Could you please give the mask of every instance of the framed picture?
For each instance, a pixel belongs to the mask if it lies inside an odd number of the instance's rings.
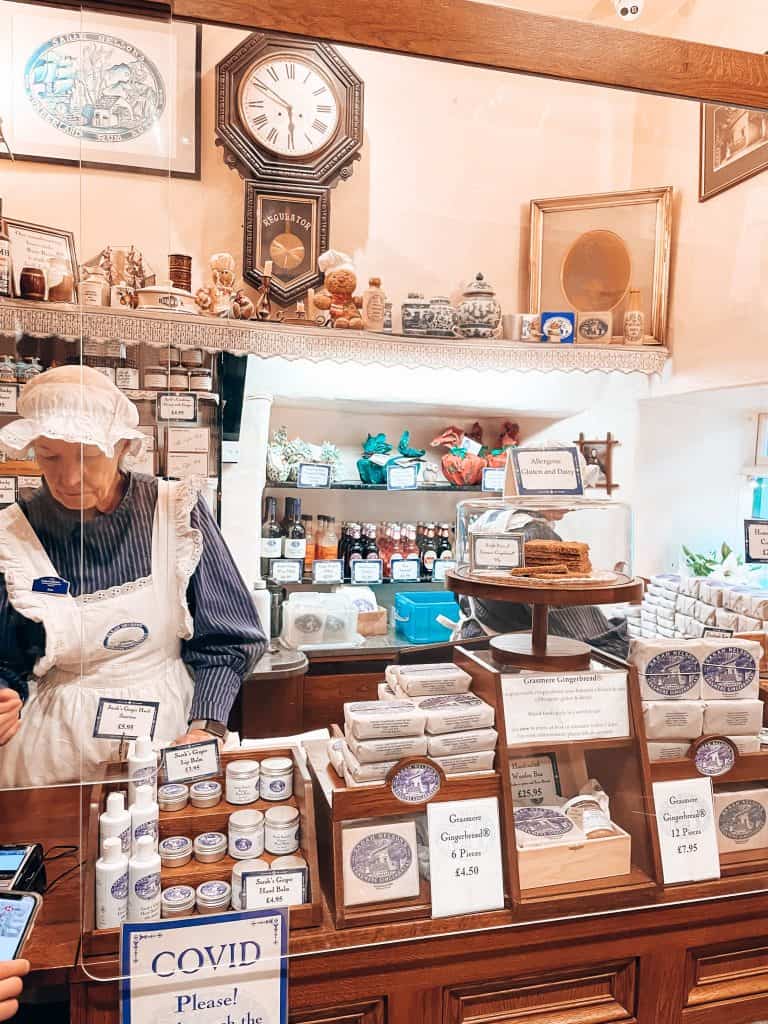
[[[53,24],[49,8],[9,2],[0,41],[0,113],[5,141],[16,159],[95,167],[196,179],[200,177],[200,81],[201,25],[113,15],[87,10],[56,9]],[[0,148],[0,157],[9,158],[9,154]]]
[[[700,157],[700,177],[699,200],[703,202],[768,168],[768,111],[750,110],[714,104],[701,104]]]
[[[611,433],[607,433],[606,438],[594,440],[588,439],[581,433],[577,442],[580,451],[587,465],[587,474],[585,480],[585,487],[605,489],[609,497],[620,485],[614,482],[613,467],[613,450],[620,442],[612,438]]]
[[[253,286],[260,287],[267,261],[272,263],[271,297],[280,304],[286,305],[302,297],[308,289],[320,285],[324,278],[317,265],[318,256],[328,248],[329,230],[329,195],[327,187],[299,185],[284,192],[266,187],[256,180],[245,180],[245,217],[243,275]]]
[[[645,318],[646,343],[665,344],[667,327],[672,210],[672,187],[660,187],[633,191],[536,200],[531,201],[529,309],[539,314],[544,310],[571,309],[577,313],[591,313],[596,310],[612,314],[612,329],[620,335],[631,289],[638,289]]]
[[[45,299],[52,301],[77,302],[78,268],[73,233],[66,230],[34,224],[5,217],[4,221],[10,242],[13,286],[13,292],[16,297],[28,297],[22,294],[22,272],[26,267],[43,271],[45,276]]]
[[[760,466],[768,466],[768,414],[759,414],[757,418],[757,433],[755,459],[755,465]]]

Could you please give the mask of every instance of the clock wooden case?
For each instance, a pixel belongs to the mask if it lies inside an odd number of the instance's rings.
[[[279,33],[253,33],[217,65],[216,143],[224,148],[225,162],[244,178],[254,178],[271,187],[305,185],[332,186],[351,175],[363,141],[363,82],[333,48],[325,43]]]

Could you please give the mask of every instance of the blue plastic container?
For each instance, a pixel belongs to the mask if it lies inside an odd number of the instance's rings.
[[[450,638],[451,630],[436,621],[438,615],[443,615],[453,621],[457,621],[459,616],[458,604],[451,593],[437,592],[397,592],[394,597],[394,609],[396,632],[412,643],[421,644],[444,642]]]

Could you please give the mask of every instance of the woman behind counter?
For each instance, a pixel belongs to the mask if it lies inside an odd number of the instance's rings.
[[[24,387],[17,407],[22,418],[0,429],[0,446],[17,458],[33,448],[44,479],[41,487],[0,512],[0,788],[55,784],[94,778],[98,764],[116,758],[117,742],[92,738],[100,698],[159,702],[154,747],[224,736],[229,713],[244,678],[267,644],[254,605],[206,503],[185,485],[127,472],[122,460],[141,451],[147,439],[138,428],[138,410],[106,377],[89,367],[64,367],[45,372]]]

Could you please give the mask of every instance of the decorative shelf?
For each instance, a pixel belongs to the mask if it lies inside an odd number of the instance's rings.
[[[308,492],[318,491],[323,492],[330,490],[345,491],[388,491],[386,484],[369,484],[353,481],[340,481],[323,488],[299,488],[295,482],[275,482],[267,481],[264,489],[293,489]],[[401,490],[394,489],[390,492],[402,495],[413,491],[443,493],[481,492],[481,486],[477,485],[458,487],[448,483],[440,483],[432,485],[419,485],[418,487]],[[502,492],[486,492],[490,496],[497,495]]]
[[[297,326],[249,321],[226,320],[187,314],[128,310],[4,299],[0,303],[0,333],[22,333],[44,337],[55,335],[72,338],[119,339],[128,344],[145,343],[159,347],[201,348],[209,352],[224,351],[267,358],[304,359],[314,362],[329,361],[390,366],[508,371],[596,371],[652,374],[661,372],[670,354],[664,346],[582,345],[531,344],[499,340],[414,338],[361,331],[334,330],[311,325]]]

